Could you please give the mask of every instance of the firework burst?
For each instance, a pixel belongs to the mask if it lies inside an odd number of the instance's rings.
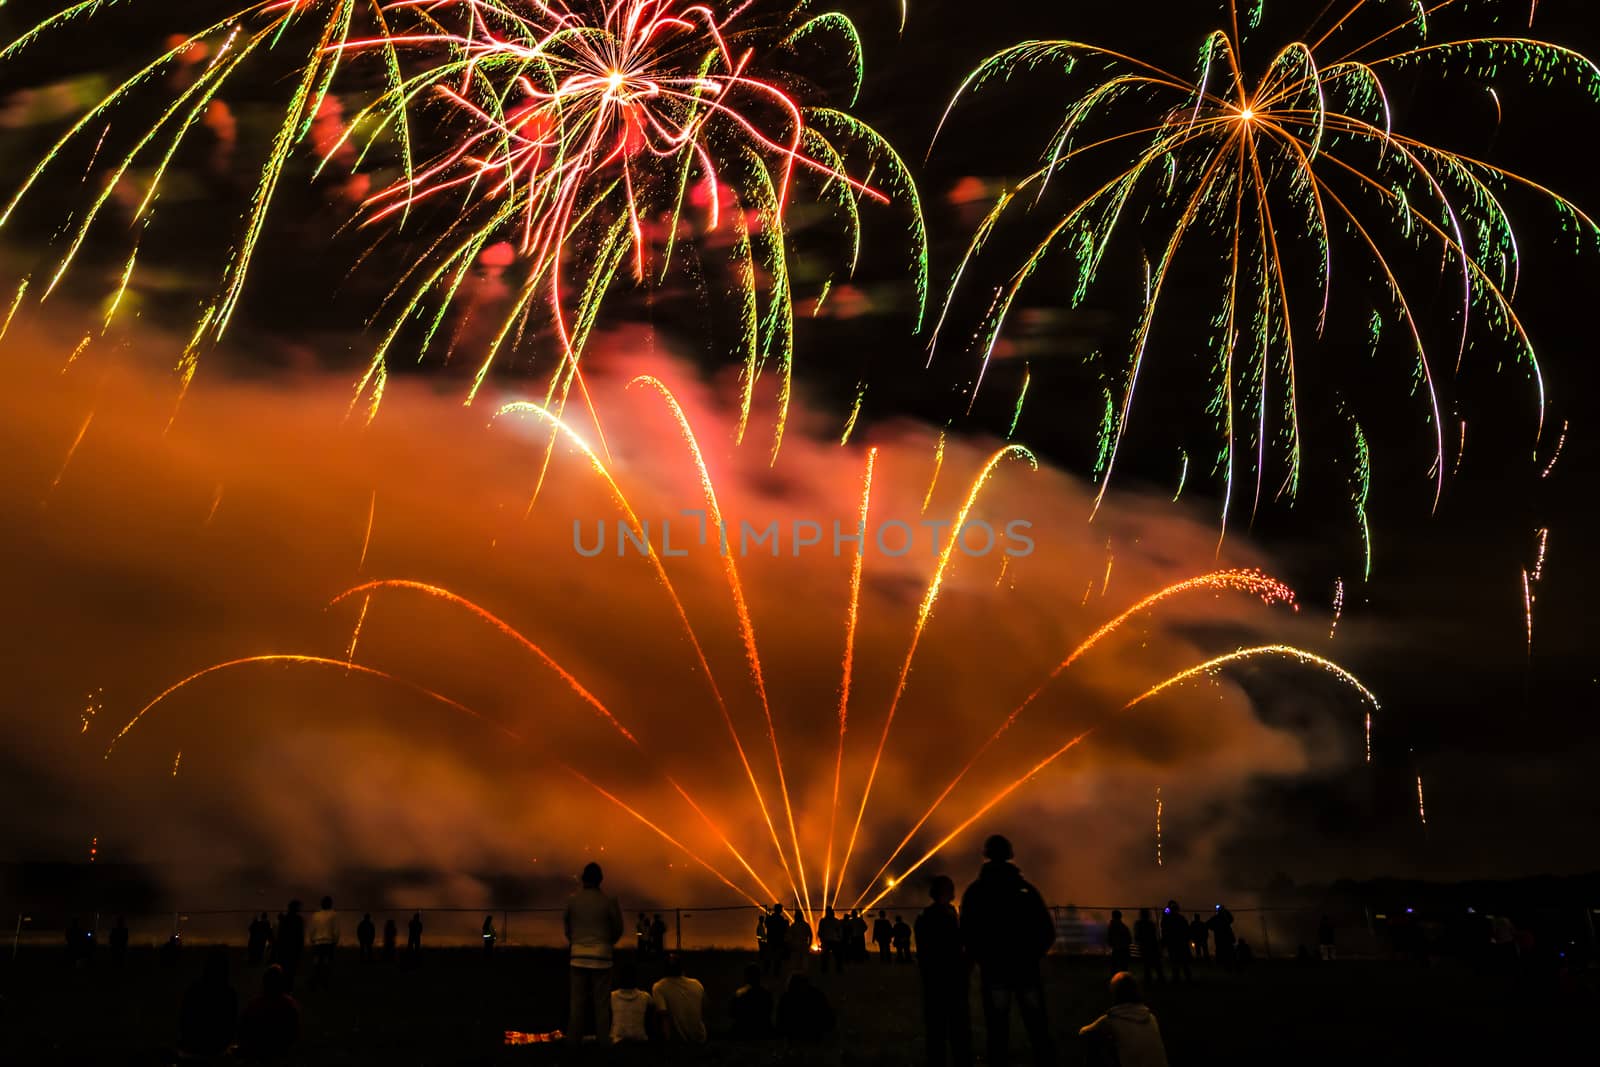
[[[950,107],[984,86],[1049,65],[1090,81],[1072,97],[1034,170],[1005,191],[979,227],[951,283],[952,298],[1002,219],[1038,203],[1052,183],[1099,165],[1102,171],[1077,191],[990,303],[977,333],[983,364],[971,393],[975,398],[1003,330],[1025,287],[1052,253],[1071,259],[1075,273],[1068,300],[1077,307],[1102,273],[1113,238],[1141,236],[1159,250],[1147,276],[1101,464],[1101,499],[1117,460],[1139,384],[1151,374],[1152,335],[1193,275],[1218,298],[1208,331],[1215,390],[1209,407],[1221,436],[1216,466],[1224,483],[1223,526],[1243,480],[1253,481],[1252,514],[1269,478],[1281,477],[1277,493],[1293,496],[1300,481],[1303,441],[1297,360],[1327,328],[1335,279],[1366,280],[1374,298],[1369,329],[1374,346],[1392,331],[1402,336],[1428,410],[1436,500],[1447,471],[1439,391],[1481,331],[1512,348],[1535,382],[1542,435],[1545,395],[1536,355],[1513,304],[1522,255],[1505,202],[1509,190],[1541,198],[1584,243],[1596,236],[1595,222],[1570,202],[1541,185],[1493,163],[1431,144],[1399,129],[1388,84],[1400,72],[1426,65],[1481,79],[1575,83],[1600,98],[1600,67],[1570,48],[1517,35],[1435,39],[1430,32],[1465,0],[1425,4],[1362,0],[1327,5],[1307,35],[1248,65],[1244,38],[1261,24],[1261,5],[1228,0],[1228,25],[1204,39],[1194,76],[1171,73],[1134,57],[1075,41],[1029,41],[994,54],[965,79]],[[1435,284],[1415,281],[1402,257],[1432,248],[1458,293],[1448,354],[1436,348],[1412,290]]]

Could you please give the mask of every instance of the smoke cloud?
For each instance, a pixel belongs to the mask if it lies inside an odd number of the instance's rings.
[[[586,859],[600,858],[625,902],[722,904],[791,896],[782,863],[687,632],[648,560],[614,546],[619,509],[605,483],[570,439],[557,439],[536,501],[550,430],[537,416],[494,413],[509,400],[541,398],[510,389],[465,407],[456,385],[397,377],[373,423],[348,418],[349,380],[301,371],[258,380],[205,366],[180,408],[169,370],[176,343],[151,333],[65,363],[76,342],[36,325],[9,338],[0,491],[11,629],[2,832],[24,858],[81,860],[95,837],[102,856],[149,864],[189,899],[232,897],[242,870],[284,885],[329,885],[354,872],[410,872],[382,884],[390,905],[483,904],[520,885],[520,899],[553,904]],[[935,562],[927,519],[950,520],[999,442],[949,439],[934,480],[939,432],[921,424],[866,424],[841,448],[837,416],[796,404],[781,451],[771,460],[772,411],[758,409],[737,446],[737,382],[705,380],[634,333],[597,339],[587,381],[605,440],[577,400],[566,411],[572,429],[601,454],[660,549],[663,519],[686,555],[665,560],[793,869],[796,863],[764,715],[720,556],[681,511],[706,506],[689,451],[658,392],[632,379],[653,374],[674,392],[698,438],[728,521],[784,530],[779,556],[763,544],[737,560],[813,903],[819,903],[831,825],[837,871]],[[1252,780],[1340,765],[1359,749],[1361,707],[1324,675],[1289,666],[1258,667],[1187,684],[1121,715],[1123,703],[1171,674],[1246,642],[1309,640],[1310,622],[1241,593],[1187,593],[1132,621],[1055,681],[952,794],[889,871],[893,875],[1045,754],[1090,726],[1097,731],[955,839],[922,872],[969,876],[983,835],[1007,832],[1023,867],[1053,902],[1112,903],[1222,887],[1214,859]],[[1145,595],[1200,572],[1266,563],[1239,537],[1218,548],[1214,515],[1188,516],[1164,497],[1112,491],[1092,521],[1094,489],[1062,471],[1009,458],[978,494],[972,516],[995,527],[1027,521],[1030,555],[955,553],[911,667],[844,886],[848,904],[965,760],[1083,637]],[[896,557],[867,544],[839,803],[832,802],[851,558],[832,554],[831,523],[854,527],[869,447],[877,450],[869,527],[901,520],[917,534],[911,551]],[[191,672],[238,657],[288,652],[344,661],[361,618],[353,661],[457,700],[481,720],[401,684],[332,666],[253,664],[218,671],[172,694],[107,749],[145,702]],[[453,603],[399,588],[330,600],[377,578],[444,586],[504,619],[583,685],[639,743],[635,746],[537,656]],[[590,546],[598,523],[609,526],[607,550],[589,558],[574,549],[574,522]],[[793,553],[794,522],[819,523],[822,544]],[[1164,797],[1162,864],[1156,867],[1155,795]]]

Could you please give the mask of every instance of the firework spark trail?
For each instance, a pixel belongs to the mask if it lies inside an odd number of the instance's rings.
[[[866,385],[862,384],[858,389],[849,416],[842,432],[840,442],[841,446],[847,445],[856,427],[860,414],[866,391]]]
[[[180,748],[176,753],[172,767],[171,776],[177,778],[181,765],[182,757],[182,751]]]
[[[45,505],[63,480],[64,476],[85,436],[94,416],[92,409],[81,425],[68,449],[64,459],[60,467],[41,500],[41,506]]]
[[[168,687],[137,712],[108,744],[104,758],[109,759],[118,742],[151,711],[172,696],[192,684],[215,673],[249,665],[270,664],[323,667],[355,672],[400,686],[478,721],[514,743],[527,746],[526,738],[495,720],[447,696],[377,668],[316,656],[297,654],[266,654],[239,658],[216,664],[196,672]],[[561,764],[564,768],[653,829],[668,842],[679,849],[731,888],[754,903],[759,903],[692,850],[661,830],[619,799],[570,766]]]
[[[16,293],[3,319],[0,319],[0,340],[3,340],[27,292],[30,279],[25,276],[20,283]]]
[[[794,880],[798,882],[805,913],[815,929],[815,923],[797,830],[779,742],[770,704],[752,620],[739,576],[734,552],[721,552],[724,572],[734,605],[749,670],[763,712],[789,832],[795,865]],[[630,383],[655,390],[662,399],[679,430],[699,477],[706,505],[708,529],[725,530],[726,526],[717,498],[714,485],[696,436],[675,396],[665,384],[653,376],[640,375]]]
[[[1171,688],[1204,673],[1211,673],[1231,664],[1259,657],[1282,656],[1325,670],[1358,691],[1373,708],[1379,706],[1375,696],[1353,675],[1335,663],[1308,651],[1284,645],[1268,645],[1245,649],[1217,657],[1174,675],[1126,703],[1118,712],[1125,712]],[[1094,733],[1098,727],[1091,727],[1071,738],[989,799],[898,875],[864,905],[869,910],[891,891],[890,886],[900,883],[925,864],[996,806]]]
[[[1256,570],[1230,570],[1202,575],[1171,585],[1144,598],[1101,626],[1074,648],[1028,696],[1021,701],[964,764],[907,832],[866,885],[856,903],[867,894],[975,766],[1057,678],[1102,641],[1116,633],[1130,620],[1158,606],[1164,601],[1191,591],[1209,589],[1214,592],[1237,591],[1256,596],[1269,605],[1280,602],[1294,604],[1294,593],[1288,586]]]
[[[168,687],[147,703],[118,732],[107,745],[105,758],[109,758],[118,743],[149,713],[178,692],[213,674],[246,666],[269,664],[333,668],[346,672],[353,672],[392,683],[445,705],[456,711],[484,723],[508,738],[522,743],[522,737],[491,719],[442,694],[380,669],[324,657],[300,654],[263,654],[237,658],[212,665],[195,672]]]
[[[1463,418],[1460,425],[1460,435],[1457,454],[1452,471],[1452,479],[1458,476],[1464,459],[1467,437],[1467,431],[1468,425],[1467,420]]]
[[[1026,461],[1035,472],[1039,465],[1032,451],[1012,443],[994,453],[973,481],[966,498],[951,525],[951,534],[943,549],[919,607],[911,638],[888,709],[863,791],[855,822],[840,867],[833,905],[837,905],[837,896],[854,850],[897,709],[906,689],[909,675],[917,649],[940,592],[945,574],[979,494],[1002,462],[1011,456]]]
[[[374,593],[381,590],[412,591],[442,600],[473,615],[531,653],[553,672],[639,753],[648,755],[643,745],[590,690],[539,646],[520,631],[478,604],[447,589],[426,583],[401,579],[388,579],[369,582],[345,591],[330,601],[330,607],[358,594],[363,596],[363,617]],[[742,866],[767,897],[773,896],[772,892],[733,843],[710,818],[699,804],[671,775],[665,778]]]
[[[1155,857],[1158,868],[1164,866],[1162,828],[1163,804],[1161,787],[1157,785],[1155,801]]]
[[[1531,660],[1534,636],[1534,612],[1535,596],[1529,571],[1525,567],[1521,572],[1526,632],[1527,656]]]
[[[1427,819],[1422,775],[1418,772],[1415,777],[1416,783],[1417,807],[1421,826],[1426,830],[1427,824]]]
[[[1031,370],[1025,366],[1023,379],[1009,426],[1005,436],[1008,441],[1014,436],[1020,421],[1031,380]]]
[[[1343,611],[1345,598],[1345,587],[1342,577],[1336,578],[1333,597],[1332,612],[1329,634],[1329,640],[1333,639]]]
[[[210,505],[205,518],[202,523],[202,527],[209,526],[215,515],[221,503],[224,488],[223,483],[218,483],[215,487]]]
[[[629,500],[606,466],[586,441],[561,419],[539,405],[524,401],[508,403],[496,413],[496,418],[508,414],[532,414],[551,424],[554,433],[564,436],[588,459],[591,467],[604,481],[613,499],[645,546],[645,553],[669,598],[694,652],[747,778],[781,864],[797,902],[801,899],[800,889],[789,866],[777,827],[728,707],[697,634],[682,602],[649,538],[644,535],[644,528]]]
[[[933,469],[921,510],[925,514],[930,503],[941,472],[945,453],[946,439],[946,431],[940,431],[935,450]]]
[[[757,907],[764,907],[763,903],[731,881],[717,869],[640,812],[574,768],[563,764],[564,768],[572,775],[591,787],[669,843],[683,852],[725,885]]]
[[[375,488],[370,495],[369,510],[360,555],[356,571],[358,576],[364,572],[364,566],[371,540],[375,516],[376,498]],[[371,597],[369,593],[363,600],[347,649],[346,660],[353,661],[358,641],[370,607]]]
[[[864,543],[860,543],[852,561],[846,622],[845,644],[841,668],[841,680],[838,712],[839,736],[830,812],[828,838],[821,899],[825,905],[829,900],[839,797],[853,672],[860,589],[865,554]],[[857,535],[864,540],[871,499],[872,483],[878,449],[874,448],[868,452],[859,511]]]
[[[1567,439],[1569,424],[1564,420],[1556,445],[1549,460],[1540,475],[1541,480],[1549,478],[1561,457]],[[0,330],[0,336],[3,336],[3,330]]]
[[[1482,160],[1435,147],[1395,130],[1381,74],[1439,60],[1484,78],[1511,68],[1548,83],[1561,78],[1600,98],[1600,67],[1572,49],[1523,37],[1484,37],[1434,42],[1427,37],[1427,15],[1465,6],[1463,0],[1418,5],[1402,24],[1338,56],[1319,54],[1324,43],[1369,3],[1357,0],[1320,40],[1286,44],[1265,65],[1244,63],[1237,18],[1205,39],[1199,79],[1173,74],[1128,55],[1074,41],[1028,41],[990,56],[962,82],[939,126],[967,95],[1048,64],[1074,70],[1107,70],[1096,87],[1075,95],[1047,145],[1041,165],[996,200],[958,266],[935,328],[935,343],[959,288],[996,224],[1019,200],[1031,207],[1054,177],[1085,156],[1108,160],[1114,175],[1050,226],[980,319],[974,349],[981,354],[980,382],[1018,296],[1049,253],[1059,250],[1074,261],[1077,275],[1070,306],[1081,306],[1116,234],[1140,225],[1159,205],[1169,241],[1148,278],[1104,464],[1107,480],[1125,432],[1150,333],[1182,251],[1215,236],[1222,252],[1222,308],[1215,317],[1213,410],[1221,414],[1225,523],[1244,426],[1254,436],[1257,500],[1266,474],[1268,438],[1276,427],[1287,451],[1283,491],[1294,496],[1302,464],[1295,360],[1298,328],[1287,264],[1295,259],[1279,235],[1297,233],[1319,260],[1317,338],[1327,325],[1334,275],[1334,238],[1347,239],[1387,297],[1384,314],[1373,316],[1375,342],[1387,318],[1400,326],[1431,412],[1436,506],[1448,471],[1434,358],[1412,311],[1412,301],[1377,236],[1403,236],[1410,246],[1437,244],[1443,267],[1459,266],[1462,324],[1456,362],[1459,369],[1478,321],[1513,347],[1537,387],[1541,435],[1547,398],[1537,356],[1513,305],[1522,252],[1500,196],[1506,186],[1531,191],[1551,206],[1582,245],[1600,234],[1592,218],[1550,189]],[[1146,109],[1139,117],[1093,133],[1097,122],[1120,115],[1124,103]],[[1414,25],[1421,37],[1415,44],[1394,43],[1395,34]],[[1364,219],[1374,205],[1382,212],[1384,230]],[[1279,202],[1286,202],[1295,225],[1286,224]],[[1250,69],[1263,70],[1259,82],[1246,82]],[[1375,164],[1355,154],[1371,148]]]
[[[1365,715],[1364,730],[1365,763],[1371,764],[1372,760],[1372,732],[1373,718],[1370,711]]]

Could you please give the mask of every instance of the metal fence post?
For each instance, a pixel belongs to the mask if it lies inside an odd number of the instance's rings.
[[[676,951],[682,952],[682,908],[675,908],[675,935]]]

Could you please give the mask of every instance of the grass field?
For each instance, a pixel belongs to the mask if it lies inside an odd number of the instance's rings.
[[[1450,962],[1430,967],[1395,961],[1273,962],[1233,976],[1202,968],[1193,987],[1156,987],[1149,998],[1160,1020],[1173,1065],[1218,1064],[1468,1064],[1536,1062],[1594,1045],[1595,985],[1592,976],[1564,980],[1478,972]],[[360,963],[351,952],[340,957],[329,989],[308,990],[303,975],[295,990],[304,1014],[296,1064],[556,1064],[566,1062],[564,1050],[549,1046],[504,1047],[504,1031],[549,1031],[564,1025],[566,980],[564,956],[548,949],[503,949],[489,959],[468,950],[430,950],[416,969]],[[160,969],[152,951],[134,951],[120,972],[101,959],[89,970],[70,970],[55,951],[35,949],[3,968],[5,1005],[0,1025],[0,1063],[166,1064],[183,989],[199,970],[203,951],[188,948],[176,969]],[[821,980],[840,1017],[839,1033],[819,1049],[717,1042],[687,1058],[714,1065],[897,1065],[922,1063],[916,968],[873,962]],[[1048,1004],[1062,1064],[1082,1062],[1074,1032],[1105,1008],[1107,968],[1096,960],[1052,958],[1046,962]],[[725,1026],[726,1004],[750,956],[732,952],[688,953],[687,971],[706,983],[712,1034]],[[242,950],[233,957],[233,981],[244,1002],[258,988],[259,970],[244,967]],[[1025,1040],[1014,1025],[1013,1059],[1025,1063]],[[615,1062],[652,1062],[655,1052],[644,1048]],[[974,1021],[981,1050],[982,1026],[974,996]]]

